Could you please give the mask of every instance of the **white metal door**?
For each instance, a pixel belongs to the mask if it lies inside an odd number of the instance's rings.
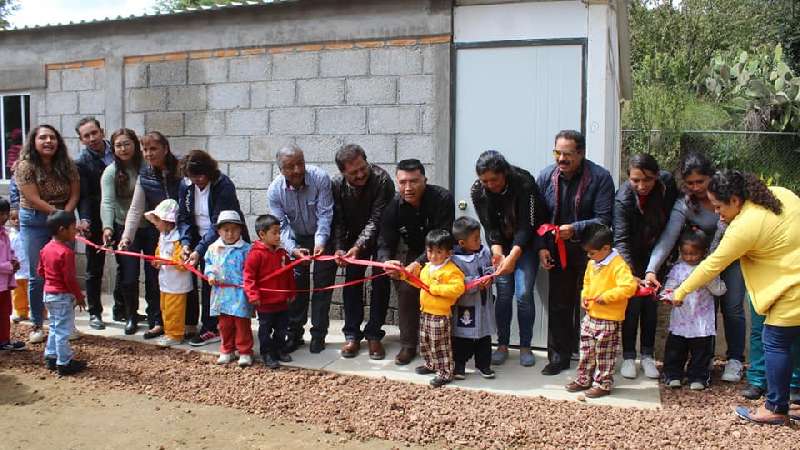
[[[561,129],[581,129],[583,101],[583,47],[578,45],[538,45],[501,47],[493,46],[462,46],[456,50],[455,139],[455,171],[454,184],[458,214],[476,215],[469,196],[469,189],[476,178],[474,166],[479,154],[488,149],[498,150],[514,165],[524,168],[536,176],[541,169],[552,162],[553,137]],[[534,325],[533,343],[534,347],[547,347],[547,278],[545,270],[541,270],[536,285],[536,317]],[[512,345],[518,342],[516,310],[512,326]]]

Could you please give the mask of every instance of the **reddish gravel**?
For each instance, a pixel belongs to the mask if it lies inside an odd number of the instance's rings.
[[[748,425],[734,417],[730,407],[741,403],[734,387],[717,382],[706,392],[662,391],[664,409],[655,411],[588,405],[584,403],[508,396],[456,389],[433,389],[426,386],[300,369],[269,370],[260,365],[243,370],[233,365],[217,367],[212,356],[195,352],[159,349],[154,346],[89,336],[74,343],[78,358],[89,360],[90,369],[77,377],[93,387],[125,390],[172,400],[229,406],[272,419],[311,423],[321,427],[327,432],[344,434],[357,439],[378,438],[410,443],[479,448],[533,447],[540,448],[756,448],[787,449],[798,448],[798,431],[791,426],[773,427]],[[2,354],[0,369],[13,368],[37,377],[53,376],[42,365],[42,345],[32,345],[28,351]],[[16,327],[18,339],[26,327]]]

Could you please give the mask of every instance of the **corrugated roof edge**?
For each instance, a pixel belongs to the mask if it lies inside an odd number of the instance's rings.
[[[121,16],[113,17],[107,17],[103,19],[83,20],[76,22],[72,21],[65,23],[56,23],[32,26],[16,27],[12,27],[4,29],[0,29],[0,33],[17,31],[36,30],[59,27],[66,27],[115,22],[133,20],[157,16],[168,16],[207,11],[256,6],[267,6],[286,3],[296,2],[301,0],[246,0],[248,1],[233,2],[226,4],[217,4],[210,6],[202,6],[183,9],[169,10],[156,10],[139,14],[133,14],[126,17]]]

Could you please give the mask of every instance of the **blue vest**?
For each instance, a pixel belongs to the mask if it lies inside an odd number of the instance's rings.
[[[175,178],[173,182],[168,183],[161,174],[156,172],[152,167],[146,166],[139,172],[139,182],[145,194],[146,204],[146,210],[153,210],[162,201],[168,198],[177,200],[180,181],[180,178]]]

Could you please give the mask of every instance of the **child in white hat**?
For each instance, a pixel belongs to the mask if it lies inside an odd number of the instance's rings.
[[[205,261],[204,272],[212,289],[210,303],[210,315],[219,317],[218,325],[221,337],[219,364],[226,364],[232,362],[235,350],[239,353],[238,366],[245,367],[252,365],[253,339],[251,324],[253,309],[246,296],[243,286],[243,276],[245,260],[252,246],[241,238],[244,224],[238,211],[227,210],[221,211],[215,224],[219,237],[207,250],[204,257]]]
[[[192,274],[186,270],[183,266],[166,264],[153,260],[152,265],[159,269],[160,301],[164,330],[164,335],[159,342],[159,346],[166,347],[181,344],[184,338],[187,295],[193,288]],[[182,247],[180,241],[180,234],[175,226],[178,212],[178,203],[172,199],[166,199],[157,205],[155,209],[145,213],[145,218],[154,224],[160,233],[158,245],[155,252],[155,256],[178,263],[182,262]]]

